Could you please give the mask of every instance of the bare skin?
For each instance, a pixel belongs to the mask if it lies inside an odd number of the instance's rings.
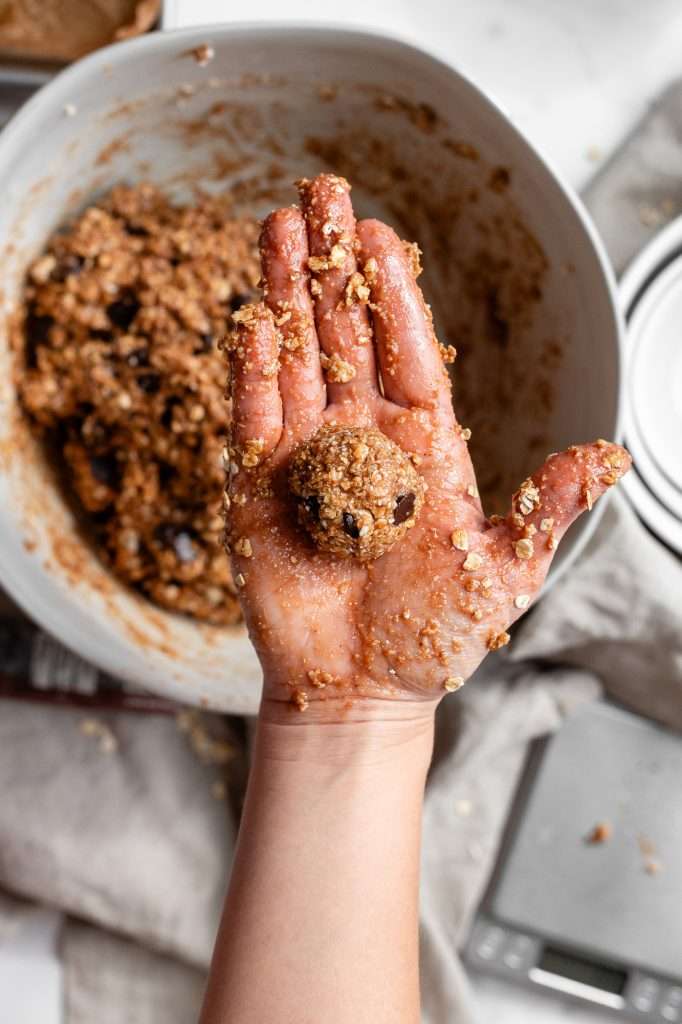
[[[506,628],[531,604],[547,572],[557,543],[571,522],[629,468],[629,457],[619,446],[598,442],[554,456],[516,493],[508,516],[493,524],[483,516],[465,439],[452,410],[450,385],[408,252],[390,228],[373,220],[355,224],[347,183],[327,174],[301,185],[302,209],[279,209],[266,220],[261,239],[265,303],[239,311],[230,353],[234,415],[229,493],[233,564],[249,629],[263,666],[264,687],[249,784],[223,918],[216,944],[201,1022],[214,1024],[418,1024],[420,1009],[418,966],[419,843],[423,789],[431,755],[435,707],[447,692],[458,688],[490,650],[507,642]],[[318,552],[298,525],[286,487],[287,464],[294,446],[327,422],[376,426],[412,456],[429,489],[416,525],[390,551],[369,565]]]
[[[524,502],[516,498],[506,518],[494,526],[483,514],[467,445],[453,411],[450,383],[408,253],[392,229],[376,221],[355,222],[346,181],[327,174],[301,186],[303,213],[295,208],[278,210],[266,220],[261,240],[265,305],[250,308],[238,326],[232,356],[235,415],[231,518],[234,568],[244,582],[242,597],[250,632],[264,668],[268,698],[299,703],[324,701],[336,707],[352,694],[382,698],[438,698],[472,673],[488,650],[504,642],[506,630],[527,608],[541,588],[557,545],[569,525],[629,468],[629,457],[619,446],[598,442],[551,456],[533,476]],[[375,425],[413,457],[428,486],[426,504],[416,525],[397,547],[370,565],[317,552],[297,526],[286,491],[285,468],[293,448],[327,422]],[[356,371],[345,383],[324,378],[320,356],[340,359]],[[352,274],[364,268],[370,307],[352,295],[349,305],[344,297]],[[243,466],[243,453],[256,440],[258,466]],[[244,558],[239,540],[248,539],[252,555]],[[263,495],[263,480],[271,482],[271,493]]]

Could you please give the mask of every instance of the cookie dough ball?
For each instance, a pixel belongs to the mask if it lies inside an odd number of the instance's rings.
[[[297,502],[299,520],[320,549],[364,560],[375,559],[389,550],[414,524],[424,500],[425,485],[406,454],[380,431],[372,428],[326,425],[295,450],[289,470],[289,488]]]

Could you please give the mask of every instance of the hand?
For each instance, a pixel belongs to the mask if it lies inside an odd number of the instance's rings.
[[[436,700],[462,684],[489,651],[508,643],[508,627],[529,607],[543,582],[560,539],[570,524],[629,468],[629,455],[619,446],[600,441],[550,456],[541,469],[519,487],[506,518],[484,518],[465,433],[455,420],[450,381],[416,277],[415,250],[405,246],[390,228],[374,219],[355,223],[347,182],[330,174],[300,183],[302,208],[279,209],[267,218],[260,238],[265,302],[238,311],[230,349],[233,408],[229,529],[234,571],[250,633],[263,666],[266,698],[334,714],[364,698]],[[296,445],[328,422],[376,426],[411,456],[428,487],[425,504],[414,527],[385,555],[371,563],[320,553],[298,525],[286,485],[287,462]]]

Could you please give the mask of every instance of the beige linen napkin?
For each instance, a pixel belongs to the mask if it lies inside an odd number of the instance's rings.
[[[64,1009],[68,1024],[184,1024],[195,1024],[198,1018],[205,984],[205,972],[100,929],[70,920],[65,926],[62,941],[62,953],[64,961]]]
[[[225,765],[203,762],[193,748],[190,733],[179,731],[173,716],[147,716],[128,713],[98,714],[96,718],[72,711],[4,701],[0,724],[0,887],[33,898],[199,966],[208,965],[234,844],[235,824],[223,795]],[[220,750],[231,751],[232,736],[224,719],[204,717]]]
[[[576,571],[568,573],[534,611],[509,652],[512,660],[539,658],[567,664],[588,666],[600,676],[609,694],[632,709],[682,731],[682,569],[681,560],[644,529],[624,495],[615,492],[598,529]]]

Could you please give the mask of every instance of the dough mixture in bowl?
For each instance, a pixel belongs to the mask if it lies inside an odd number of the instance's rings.
[[[76,499],[104,560],[117,575],[164,607],[216,624],[234,623],[240,616],[228,560],[221,543],[222,449],[229,421],[224,365],[217,347],[231,313],[251,298],[259,276],[256,220],[233,215],[229,198],[200,196],[192,205],[174,206],[155,186],[118,187],[54,237],[27,273],[22,313],[16,332],[21,354],[18,386],[22,403],[36,430],[62,462],[68,489]]]

